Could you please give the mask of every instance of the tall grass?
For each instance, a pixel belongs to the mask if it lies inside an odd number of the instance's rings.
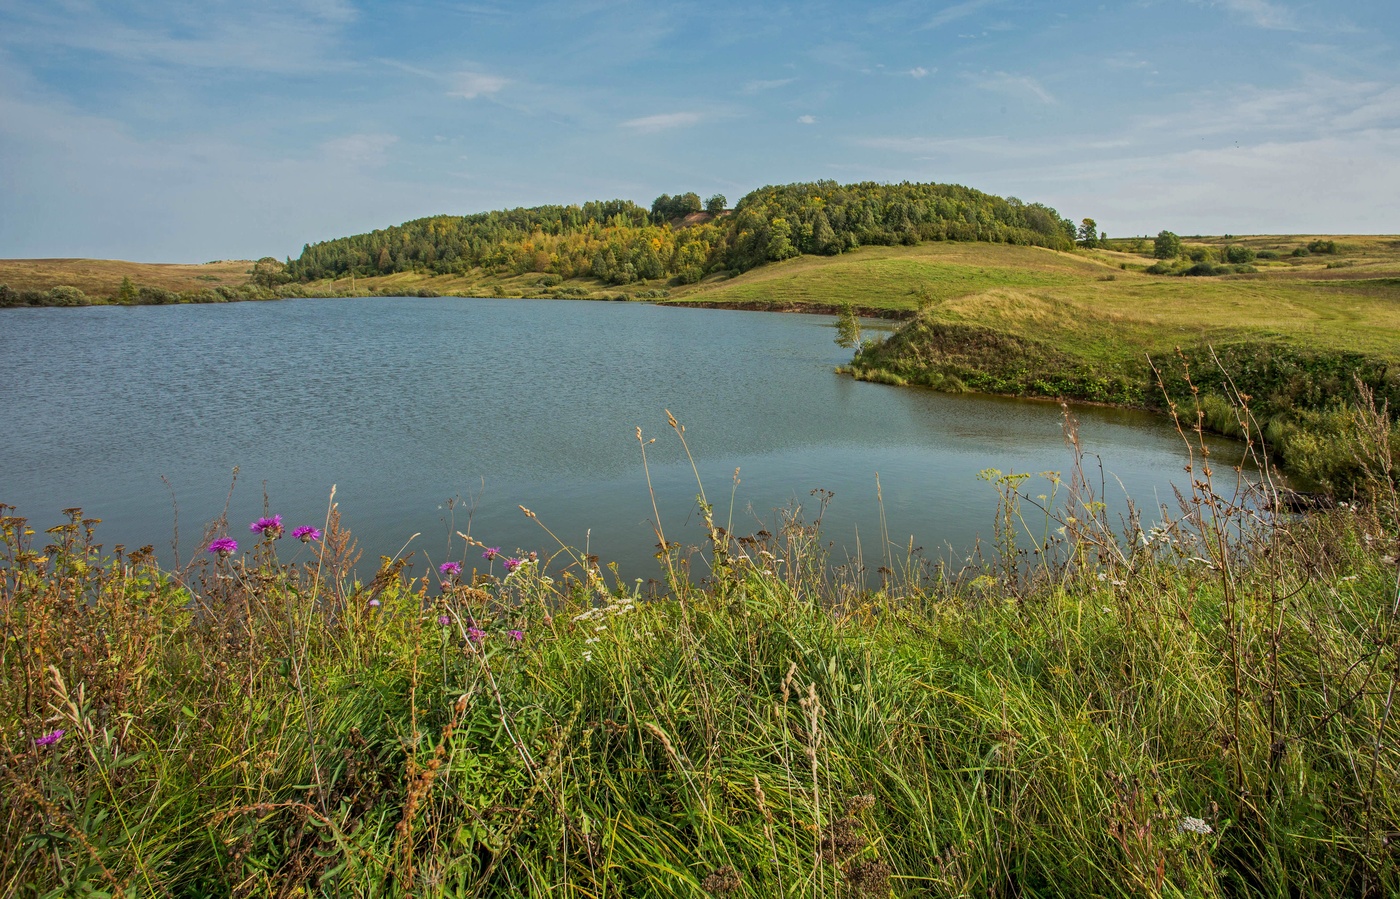
[[[386,558],[370,581],[355,578],[356,552],[332,505],[321,542],[301,545],[268,532],[249,551],[162,572],[148,550],[103,552],[79,510],[43,539],[12,514],[1,518],[0,896],[1031,896],[1383,896],[1400,890],[1393,839],[1400,833],[1399,727],[1392,713],[1400,672],[1395,498],[1384,470],[1368,503],[1289,520],[1271,517],[1233,472],[1215,472],[1197,444],[1188,487],[1159,525],[1109,521],[1083,470],[1056,477],[1046,492],[1020,474],[985,473],[1003,501],[985,557],[960,570],[922,565],[902,547],[881,546],[875,570],[828,565],[815,524],[791,519],[777,534],[731,535],[700,488],[709,546],[692,554],[658,536],[665,589],[648,594],[576,551],[506,558],[465,542],[458,572]],[[1390,425],[1370,410],[1356,419],[1380,434]]]

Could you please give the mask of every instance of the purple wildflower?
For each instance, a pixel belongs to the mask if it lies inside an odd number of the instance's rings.
[[[493,560],[502,554],[499,547],[489,547],[482,554],[483,558],[489,561]]]
[[[439,625],[444,627],[449,625],[451,621],[450,615],[444,613],[439,616],[437,620]]]
[[[34,740],[33,742],[36,747],[42,747],[52,745],[58,742],[65,734],[64,730],[58,729]]]
[[[293,530],[292,536],[304,543],[306,543],[318,540],[322,537],[322,532],[318,529],[312,526],[302,526]]]
[[[372,608],[376,608],[380,607],[381,603],[379,599],[376,598],[369,600],[368,605]]]
[[[507,573],[512,573],[517,570],[520,566],[524,564],[524,560],[519,558],[511,557],[505,559],[503,564]]]
[[[221,558],[225,558],[237,551],[238,547],[237,541],[230,537],[221,537],[215,539],[208,545],[207,550],[210,553],[216,554]]]
[[[456,576],[460,575],[463,565],[459,562],[446,562],[439,566],[439,574]]]
[[[468,629],[468,638],[474,642],[480,642],[485,639],[486,634],[484,630],[476,627],[472,627]]]
[[[511,630],[507,633],[513,641],[518,643],[523,642],[524,636],[523,631],[519,630]]]
[[[263,517],[250,524],[250,531],[271,539],[279,539],[283,533],[282,517],[278,514],[270,517]]]

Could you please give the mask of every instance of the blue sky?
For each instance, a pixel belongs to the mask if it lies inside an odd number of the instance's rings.
[[[1400,233],[1400,5],[1391,0],[1126,0],[1108,3],[977,0],[872,3],[610,2],[582,0],[530,3],[334,0],[242,0],[235,2],[0,0],[0,257],[81,256],[184,262],[299,254],[302,244],[436,214],[620,197],[647,204],[660,193],[723,193],[732,201],[761,185],[818,179],[952,182],[1053,205],[1070,218],[1094,217],[1111,236],[1157,233]]]

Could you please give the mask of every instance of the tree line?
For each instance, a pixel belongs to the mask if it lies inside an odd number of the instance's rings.
[[[995,196],[958,185],[922,183],[840,185],[833,181],[763,187],[744,196],[731,211],[718,193],[704,202],[693,192],[658,197],[649,209],[625,200],[519,208],[461,216],[437,215],[376,231],[307,245],[297,259],[287,261],[285,276],[297,281],[399,273],[464,274],[476,268],[495,275],[539,274],[561,278],[592,277],[613,285],[660,278],[690,284],[713,272],[742,272],[761,264],[802,255],[833,255],[867,245],[908,245],[937,240],[982,241],[1070,249],[1079,233],[1074,224],[1046,205]],[[704,211],[709,215],[684,227],[685,217]]]

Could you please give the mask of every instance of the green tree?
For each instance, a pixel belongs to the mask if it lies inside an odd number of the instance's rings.
[[[725,196],[717,193],[709,198],[705,201],[705,211],[713,215],[717,215],[723,212],[727,207],[727,200]]]
[[[793,245],[791,238],[791,229],[787,221],[782,218],[774,218],[770,224],[769,238],[766,245],[766,258],[772,261],[778,261],[799,255],[800,251]]]
[[[1180,256],[1182,251],[1182,245],[1180,237],[1174,233],[1163,229],[1154,240],[1154,257],[1158,259],[1174,259]]]
[[[859,320],[851,304],[843,303],[836,323],[837,333],[835,340],[836,344],[844,348],[850,349],[859,346],[861,339],[861,330]]]
[[[1091,218],[1084,218],[1081,223],[1078,234],[1080,244],[1088,248],[1093,248],[1099,246],[1099,233],[1096,221]]]
[[[663,194],[655,198],[651,206],[651,217],[652,221],[659,224],[669,219],[672,215],[671,211],[673,207],[673,198],[668,194]]]
[[[842,245],[824,212],[819,209],[813,218],[811,240],[815,252],[828,255],[833,255],[841,252]]]
[[[285,264],[273,257],[268,256],[257,260],[251,272],[250,281],[255,285],[269,289],[291,280],[291,276],[285,273]]]
[[[136,303],[138,296],[138,289],[127,275],[123,278],[116,297],[117,302],[126,305],[130,305]]]

